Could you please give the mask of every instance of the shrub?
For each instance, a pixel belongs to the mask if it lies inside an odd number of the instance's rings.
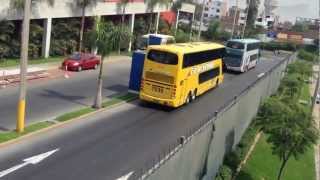
[[[310,52],[307,51],[303,49],[300,49],[298,55],[299,58],[310,62],[314,62],[315,60],[315,58],[316,56]]]
[[[220,167],[219,172],[216,177],[215,179],[218,180],[231,180],[232,178],[233,172],[228,166],[224,165]]]
[[[266,43],[262,43],[261,45],[261,48],[265,50],[269,50],[271,51],[278,50],[295,51],[296,51],[297,47],[297,45],[293,43],[279,42],[270,42]]]
[[[175,38],[175,39],[177,43],[182,43],[190,41],[189,40],[189,34],[184,32],[185,31],[179,30],[178,30],[176,35]]]

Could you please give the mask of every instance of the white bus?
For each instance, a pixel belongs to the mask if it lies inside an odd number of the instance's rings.
[[[229,70],[241,72],[245,72],[252,68],[254,68],[257,64],[259,60],[260,56],[260,42],[259,40],[251,39],[232,39],[227,42],[226,47],[226,53],[224,59],[223,58],[225,68]]]

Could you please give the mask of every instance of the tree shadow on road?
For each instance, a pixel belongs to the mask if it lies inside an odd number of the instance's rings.
[[[128,87],[124,85],[120,84],[116,84],[116,85],[109,86],[105,86],[103,87],[104,89],[112,91],[116,93],[121,93],[126,92],[128,91]]]
[[[88,106],[88,104],[86,104],[79,101],[82,100],[86,98],[87,97],[82,96],[72,95],[68,95],[58,92],[59,91],[49,90],[48,89],[43,91],[47,92],[40,95],[43,96],[50,98],[57,98],[61,99],[77,104],[84,106]]]

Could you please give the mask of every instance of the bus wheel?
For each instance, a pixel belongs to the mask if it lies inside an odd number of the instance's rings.
[[[216,87],[220,86],[219,85],[219,78],[217,78],[216,83]]]
[[[189,93],[186,99],[185,104],[189,104],[191,101],[191,93]]]
[[[193,102],[196,98],[196,90],[192,93],[191,99]]]

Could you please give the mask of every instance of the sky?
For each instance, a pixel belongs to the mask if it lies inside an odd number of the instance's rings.
[[[274,12],[278,15],[280,16],[280,21],[290,21],[294,22],[296,18],[297,17],[318,18],[319,16],[319,2],[320,0],[277,0],[278,2],[278,7]],[[241,7],[245,7],[246,3],[245,4],[246,0],[239,0],[240,4]],[[236,0],[229,0],[229,6],[235,5]],[[264,8],[263,7],[264,0],[260,0],[260,9]]]

